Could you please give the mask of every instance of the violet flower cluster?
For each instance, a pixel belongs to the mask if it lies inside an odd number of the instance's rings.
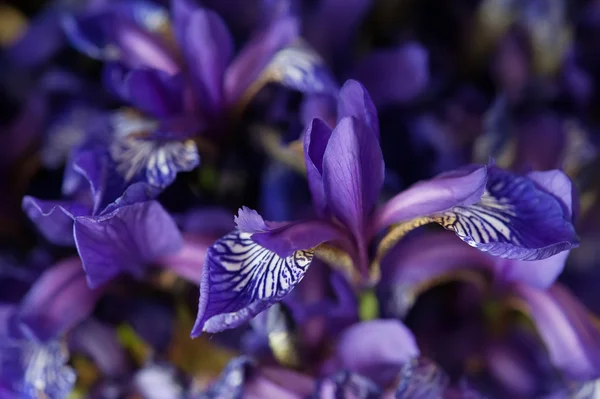
[[[6,2],[0,6],[0,81],[2,85],[0,185],[0,399],[400,398],[404,399],[513,398],[594,398],[600,394],[600,202],[598,92],[600,77],[600,4],[593,0],[420,1],[386,0],[91,0],[73,1]]]

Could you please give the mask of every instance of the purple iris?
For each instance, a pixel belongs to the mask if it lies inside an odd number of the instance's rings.
[[[348,81],[341,90],[338,102],[338,122],[333,130],[319,119],[315,119],[305,133],[304,152],[309,185],[316,215],[315,219],[287,223],[265,222],[259,214],[246,208],[241,209],[236,219],[237,229],[219,240],[209,250],[203,271],[198,316],[191,336],[197,336],[203,331],[214,332],[239,326],[284,297],[300,282],[315,256],[334,266],[341,269],[361,285],[370,284],[379,272],[379,262],[393,245],[409,231],[424,224],[435,222],[456,233],[459,238],[474,247],[498,257],[525,260],[541,260],[579,245],[567,210],[556,196],[556,187],[544,180],[515,175],[492,166],[468,166],[416,184],[375,209],[384,178],[384,165],[379,144],[379,128],[375,109],[366,90],[357,81]],[[378,235],[387,228],[387,233],[378,241]]]
[[[65,18],[63,24],[72,44],[88,55],[106,62],[104,74],[105,86],[134,109],[117,112],[112,121],[114,138],[109,145],[109,151],[118,171],[129,181],[140,176],[151,185],[164,188],[172,183],[178,172],[191,170],[199,164],[198,150],[194,140],[200,134],[205,138],[220,140],[232,118],[237,118],[239,114],[264,85],[270,82],[276,82],[293,89],[305,92],[333,92],[336,88],[321,60],[311,49],[299,40],[297,21],[283,12],[267,26],[261,29],[237,53],[229,30],[219,15],[188,0],[176,0],[172,2],[170,11],[153,2],[135,0],[98,7]]]

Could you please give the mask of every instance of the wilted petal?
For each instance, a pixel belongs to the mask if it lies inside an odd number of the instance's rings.
[[[359,64],[354,76],[363,83],[370,93],[374,103],[378,107],[411,101],[417,96],[423,92],[429,82],[429,58],[426,49],[418,43],[410,43],[396,49],[375,51]]]
[[[444,393],[449,384],[449,379],[442,369],[433,362],[425,358],[419,358],[411,361],[404,365],[401,371],[401,378],[395,393],[396,398],[417,399],[435,399],[444,397]]]
[[[26,325],[35,335],[39,340],[46,340],[62,334],[87,317],[92,311],[101,292],[90,290],[86,283],[86,278],[79,259],[69,259],[46,270],[33,285],[22,301],[19,310],[19,320]]]
[[[336,350],[336,357],[339,367],[365,376],[379,383],[393,378],[403,364],[418,356],[420,353],[413,335],[399,320],[374,320],[357,324],[344,331],[339,338]]]
[[[468,206],[455,206],[449,212],[444,212],[438,221],[446,228],[454,231],[464,241],[470,245],[495,256],[523,260],[537,260],[547,258],[562,251],[576,247],[578,243],[570,214],[566,214],[562,201],[537,186],[531,179],[513,174],[491,166],[488,170],[488,179],[485,192],[479,202]]]
[[[524,301],[525,309],[533,320],[537,328],[538,333],[544,341],[552,362],[557,367],[569,378],[578,381],[596,379],[600,377],[600,330],[586,309],[564,288],[556,284],[546,290],[540,290],[524,284],[518,284],[514,289],[515,294]]]
[[[233,40],[225,24],[217,14],[211,11],[203,9],[195,9],[188,18],[183,45],[187,62],[190,68],[193,83],[200,94],[200,99],[205,107],[210,111],[220,110],[224,103],[223,82],[225,70],[231,59],[233,52]]]
[[[348,80],[340,90],[338,103],[337,118],[341,119],[347,116],[352,116],[361,121],[366,125],[379,137],[379,122],[375,106],[368,92],[362,84],[354,80]]]
[[[74,245],[73,232],[74,217],[89,214],[92,210],[83,205],[72,202],[64,201],[48,201],[42,200],[29,196],[24,196],[22,203],[23,210],[29,218],[47,240],[57,245],[70,246]]]
[[[308,248],[299,249],[289,256],[284,258],[258,244],[251,238],[251,234],[234,231],[217,241],[209,250],[202,273],[198,314],[192,333],[192,337],[198,337],[203,331],[216,332],[239,326],[287,295],[302,278],[313,258],[313,250]]]
[[[323,174],[323,159],[327,145],[332,135],[332,131],[321,119],[313,119],[305,133],[304,138],[304,147],[305,161],[309,186],[312,196],[315,209],[318,215],[322,217],[327,213],[327,200],[325,195],[322,176]]]
[[[244,94],[257,94],[249,92],[250,87],[256,82],[261,74],[273,58],[276,53],[297,38],[298,34],[298,24],[295,19],[288,17],[284,17],[276,20],[264,31],[259,33],[248,42],[248,43],[234,59],[228,68],[225,75],[225,90],[227,103],[232,105],[241,100]]]
[[[323,176],[324,188],[330,211],[347,226],[357,237],[361,237],[364,233],[366,218],[376,203],[382,187],[384,178],[384,165],[382,153],[376,134],[363,123],[352,117],[346,117],[340,121],[332,133],[323,156]]]
[[[148,265],[160,257],[177,251],[182,246],[182,238],[173,220],[157,201],[148,201],[119,208],[112,212],[101,217],[78,217],[75,223],[74,232],[77,249],[82,260],[88,283],[90,287],[98,287],[122,272],[126,272],[140,277]]]
[[[339,371],[332,375],[324,378],[317,382],[317,386],[314,393],[313,398],[317,399],[335,399],[339,398],[360,399],[374,399],[381,398],[382,393],[380,388],[371,380],[361,375],[347,371]]]

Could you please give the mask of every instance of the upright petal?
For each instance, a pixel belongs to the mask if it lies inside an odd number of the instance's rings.
[[[39,340],[46,340],[60,335],[72,328],[88,316],[92,311],[101,293],[100,291],[91,291],[86,283],[86,278],[79,259],[75,258],[66,260],[50,268],[40,276],[23,299],[19,309],[19,318],[35,335]]]
[[[162,256],[176,252],[182,245],[182,237],[173,220],[158,202],[151,201],[124,206],[100,217],[80,217],[76,219],[74,231],[76,245],[87,276],[88,285],[93,288],[100,286],[122,272],[126,272],[137,276],[141,276],[150,263]]]
[[[22,203],[23,211],[36,226],[44,237],[49,241],[57,245],[70,246],[74,245],[73,232],[73,224],[75,216],[85,215],[91,213],[91,209],[83,205],[71,202],[63,201],[50,201],[40,200],[30,196],[24,196]]]
[[[369,93],[360,82],[353,80],[347,80],[340,90],[338,104],[338,119],[340,120],[347,116],[352,116],[361,121],[371,129],[379,138],[379,122],[376,109]]]
[[[313,119],[306,131],[304,137],[304,147],[305,161],[307,173],[308,183],[312,196],[315,209],[319,216],[324,217],[327,211],[327,201],[324,190],[323,181],[323,159],[327,146],[332,134],[332,130],[320,119]]]
[[[239,326],[281,299],[301,281],[313,258],[314,250],[307,248],[299,248],[288,257],[281,257],[253,241],[251,234],[238,231],[233,231],[216,242],[209,250],[202,273],[198,314],[191,336],[197,338],[203,331],[216,332]]]
[[[552,362],[558,368],[569,378],[579,382],[600,378],[600,330],[590,314],[566,289],[556,284],[546,290],[540,290],[524,284],[520,284],[515,287],[514,293],[524,301],[525,309],[533,320],[537,328],[538,333],[545,342]]]
[[[346,117],[340,121],[332,133],[323,157],[323,175],[324,189],[331,212],[347,226],[357,237],[361,237],[364,233],[366,218],[376,203],[382,187],[384,178],[384,162],[379,142],[374,132],[363,123],[352,117]]]
[[[533,180],[490,166],[486,190],[480,201],[469,206],[456,206],[436,220],[446,228],[454,231],[464,241],[470,245],[495,256],[524,260],[538,260],[547,258],[560,252],[579,246],[571,220],[571,216],[561,199],[539,187]]]
[[[418,43],[409,43],[400,47],[388,50],[375,51],[359,64],[354,76],[363,83],[370,93],[377,108],[411,101],[425,90],[429,81],[429,61],[426,49]]]
[[[233,40],[225,24],[217,14],[205,9],[196,9],[188,16],[184,42],[182,43],[187,63],[196,89],[199,93],[202,103],[209,113],[219,110],[224,105],[223,82],[225,70],[231,59],[233,52]]]

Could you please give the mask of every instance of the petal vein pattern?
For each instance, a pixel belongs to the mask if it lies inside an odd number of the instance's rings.
[[[234,231],[217,241],[208,252],[202,280],[198,317],[192,335],[197,337],[202,331],[215,332],[239,326],[284,297],[301,281],[313,258],[315,249],[299,250],[284,258],[252,241],[250,233]]]

